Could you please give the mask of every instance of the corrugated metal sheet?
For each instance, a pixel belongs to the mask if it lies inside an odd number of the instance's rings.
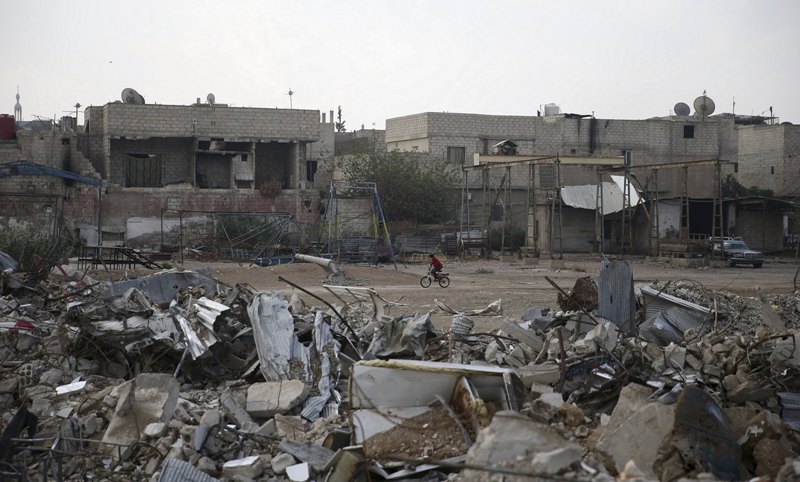
[[[782,409],[781,414],[782,421],[787,424],[795,430],[800,430],[800,393],[784,392],[778,392]]]
[[[617,261],[603,260],[598,278],[598,307],[597,314],[611,321],[623,331],[636,335],[635,310],[635,298],[633,286],[633,275],[631,266],[628,261]]]
[[[705,319],[712,314],[713,310],[668,294],[662,293],[652,287],[642,287],[641,291],[645,305],[645,321],[640,328],[640,335],[644,338],[664,346],[672,342],[678,343],[682,341],[685,331],[692,328],[697,329],[701,328]]]
[[[206,474],[187,462],[176,459],[170,459],[166,461],[165,467],[159,478],[159,482],[219,482],[219,479],[214,478]]]
[[[310,374],[310,351],[299,342],[294,334],[294,324],[285,299],[282,295],[274,293],[258,293],[248,306],[248,314],[252,322],[256,347],[260,362],[260,368],[267,381],[278,381],[292,378],[290,363],[293,358],[298,359],[304,364],[307,378]]]

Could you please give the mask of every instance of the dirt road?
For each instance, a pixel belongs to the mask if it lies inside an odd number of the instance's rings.
[[[564,258],[564,269],[551,269],[550,259],[543,260],[534,267],[520,262],[444,260],[452,282],[449,288],[444,289],[435,285],[426,289],[420,287],[419,280],[426,271],[426,265],[399,265],[396,271],[392,265],[370,266],[344,265],[348,285],[372,287],[385,298],[402,303],[407,306],[392,308],[389,314],[395,314],[432,311],[434,323],[440,327],[448,326],[452,317],[441,312],[434,303],[434,298],[456,309],[465,310],[481,308],[498,299],[502,299],[503,314],[517,319],[529,308],[536,306],[557,309],[556,298],[557,292],[543,277],[548,276],[565,289],[571,288],[577,278],[590,276],[596,280],[600,270],[600,257],[576,256]],[[635,283],[649,283],[657,280],[666,281],[691,280],[709,289],[729,291],[740,295],[755,296],[758,286],[768,293],[792,292],[794,288],[793,280],[797,267],[791,260],[768,260],[761,270],[749,267],[692,269],[675,267],[657,261],[641,259],[632,259]],[[241,267],[233,263],[204,263],[186,262],[185,267],[209,266],[220,280],[229,283],[247,283],[260,290],[277,291],[290,295],[294,289],[279,280],[280,276],[332,302],[336,300],[321,286],[326,274],[320,267],[310,264],[292,264],[273,267]],[[498,325],[498,319],[482,316],[478,321],[484,329],[492,329]],[[299,293],[306,303],[313,306],[322,306],[319,302],[306,295]]]

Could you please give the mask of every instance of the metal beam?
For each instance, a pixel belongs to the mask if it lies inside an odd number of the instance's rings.
[[[101,186],[101,181],[97,179],[91,178],[57,168],[41,165],[27,161],[21,160],[0,164],[0,178],[22,175],[35,176],[45,175],[63,178],[91,185],[97,187]]]
[[[605,169],[601,169],[602,172],[611,172],[622,171],[627,168],[632,169],[651,169],[668,168],[691,167],[706,165],[724,164],[734,165],[738,163],[734,161],[711,159],[709,160],[700,160],[669,163],[644,164],[640,165],[633,165],[625,167],[610,167]]]
[[[624,166],[624,156],[605,157],[558,156],[560,155],[536,156],[504,155],[487,155],[475,154],[473,165],[463,167],[464,170],[477,170],[486,169],[492,167],[509,167],[534,164],[551,164],[559,162],[563,165],[590,166],[605,166],[609,167]]]

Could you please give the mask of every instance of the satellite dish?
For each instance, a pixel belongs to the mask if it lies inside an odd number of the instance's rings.
[[[686,103],[682,102],[679,102],[675,104],[674,109],[675,114],[679,116],[686,116],[690,115],[690,108]]]
[[[207,96],[207,101],[210,105],[214,105],[215,103],[215,97],[213,93],[209,93]]]
[[[145,104],[145,99],[135,90],[131,88],[125,88],[122,92],[121,96],[123,103],[130,104],[141,105]]]
[[[715,105],[712,99],[705,95],[705,94],[696,98],[693,103],[696,115],[707,116],[711,115],[715,109]]]

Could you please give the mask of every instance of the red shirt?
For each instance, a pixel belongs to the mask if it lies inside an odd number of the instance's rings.
[[[434,268],[438,269],[442,269],[443,268],[443,264],[441,262],[438,258],[434,256],[435,257],[431,258],[430,264],[434,266]]]

